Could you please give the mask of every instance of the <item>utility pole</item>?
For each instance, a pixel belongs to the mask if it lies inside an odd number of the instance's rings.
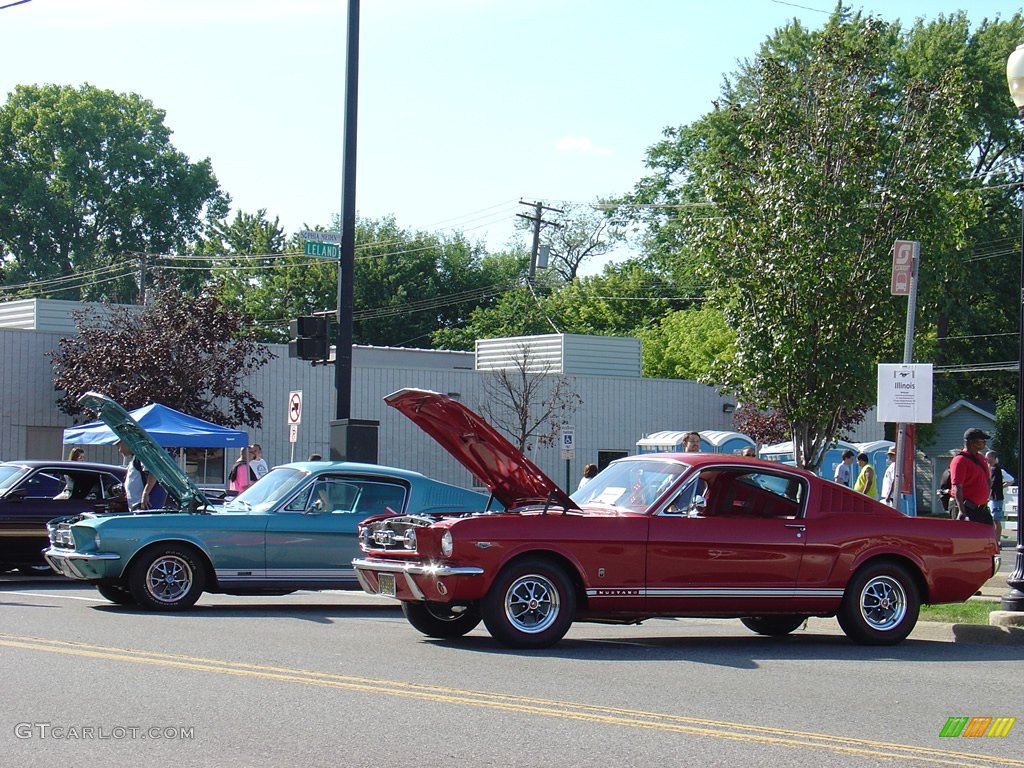
[[[520,204],[534,207],[536,213],[532,216],[524,214],[516,214],[521,218],[533,222],[533,235],[528,280],[530,285],[534,284],[535,279],[536,267],[539,250],[540,229],[542,225],[561,227],[557,222],[543,221],[543,211],[564,213],[563,210],[546,206],[540,201],[531,203],[521,200]]]
[[[143,253],[138,254],[139,266],[139,288],[137,304],[140,305],[145,305],[146,299],[146,287],[145,282],[146,272],[147,254]]]

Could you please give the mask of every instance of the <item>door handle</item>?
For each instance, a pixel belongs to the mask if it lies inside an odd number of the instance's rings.
[[[803,524],[793,523],[795,524],[785,524],[784,527],[796,530],[796,538],[802,538],[803,534],[807,527]]]

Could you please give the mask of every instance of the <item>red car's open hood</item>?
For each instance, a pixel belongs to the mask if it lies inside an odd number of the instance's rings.
[[[384,398],[386,403],[400,411],[442,446],[490,490],[494,497],[508,509],[533,501],[547,501],[571,510],[580,508],[559,487],[505,438],[478,415],[459,402],[445,395],[425,390],[402,389]]]

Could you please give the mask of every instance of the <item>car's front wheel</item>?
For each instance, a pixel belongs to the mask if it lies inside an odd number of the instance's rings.
[[[140,606],[149,610],[166,611],[184,610],[192,606],[202,593],[205,585],[205,569],[197,553],[191,547],[176,544],[157,546],[143,553],[133,566],[128,580],[131,593]]]
[[[405,617],[414,628],[427,636],[437,638],[451,638],[460,637],[471,631],[480,623],[481,618],[479,608],[475,605],[465,606],[463,611],[456,611],[450,606],[438,603],[402,601],[402,609]]]
[[[536,649],[551,646],[563,637],[568,630],[575,616],[576,596],[571,581],[563,568],[551,561],[541,558],[528,558],[508,564],[498,576],[482,602],[482,618],[490,634],[505,646],[516,648]]]
[[[755,633],[768,636],[782,636],[790,634],[798,628],[808,619],[804,615],[763,615],[740,618],[743,625]]]
[[[857,572],[848,584],[837,617],[840,625],[848,637],[861,644],[872,645],[888,645],[900,642],[910,634],[917,622],[920,606],[919,590],[914,579],[906,567],[891,561],[866,565]]]
[[[135,605],[136,601],[130,589],[126,586],[122,584],[99,584],[95,586],[102,597],[113,603],[120,605]]]

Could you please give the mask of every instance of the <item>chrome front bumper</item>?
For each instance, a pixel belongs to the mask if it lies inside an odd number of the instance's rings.
[[[380,595],[366,579],[362,571],[367,571],[391,573],[402,576],[409,590],[418,601],[425,601],[426,597],[415,582],[412,576],[426,576],[434,578],[441,578],[453,576],[476,576],[484,574],[484,569],[477,567],[455,567],[440,565],[425,565],[421,563],[411,563],[400,561],[375,561],[360,559],[353,559],[353,565],[358,581],[365,592],[375,595]]]
[[[57,572],[69,578],[84,580],[92,580],[105,576],[105,569],[98,567],[109,561],[121,560],[121,556],[115,553],[81,553],[74,551],[61,550],[52,547],[43,551],[44,560]]]

